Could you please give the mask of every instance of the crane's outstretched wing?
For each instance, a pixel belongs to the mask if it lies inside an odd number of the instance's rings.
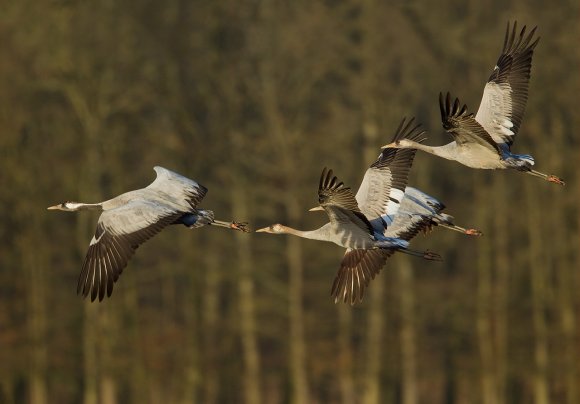
[[[326,212],[329,217],[331,223],[343,226],[350,226],[355,231],[363,231],[368,234],[374,234],[373,229],[369,221],[360,210],[354,195],[349,187],[345,187],[343,183],[339,181],[337,177],[333,175],[333,170],[329,170],[325,167],[322,172],[320,179],[318,192],[320,205]]]
[[[206,187],[190,179],[172,171],[156,165],[154,169],[157,175],[156,178],[146,189],[152,189],[158,192],[162,192],[166,198],[170,199],[174,203],[186,210],[197,207],[208,191]]]
[[[90,243],[78,281],[77,293],[81,293],[85,297],[91,294],[91,301],[95,300],[97,296],[102,300],[106,291],[107,297],[111,295],[114,284],[139,245],[152,237],[168,225],[173,223],[184,214],[164,205],[144,200],[134,200],[118,208],[104,211],[98,220],[96,232]]]
[[[361,249],[347,249],[342,260],[331,289],[331,294],[334,298],[335,303],[342,300],[344,302],[353,305],[362,301],[366,287],[368,287],[369,283],[381,270],[386,261],[396,250],[372,249],[365,250]]]
[[[366,171],[358,191],[355,197],[360,209],[371,222],[379,218],[387,225],[390,225],[403,197],[410,169],[417,149],[405,149],[387,148],[382,150],[377,159]],[[426,139],[424,131],[420,129],[420,125],[414,125],[414,117],[407,122],[404,117],[394,135],[393,142],[406,138],[418,142],[422,142]]]
[[[467,113],[467,106],[464,104],[460,109],[460,103],[457,97],[452,105],[449,91],[444,100],[442,92],[439,95],[439,100],[442,123],[445,130],[451,134],[458,145],[462,146],[475,143],[501,154],[498,144],[493,139],[481,125],[474,119],[473,114]]]
[[[420,232],[426,232],[434,225],[433,218],[437,216],[445,207],[441,202],[417,189],[412,187],[406,187],[404,196],[397,214],[394,218],[392,225],[388,227],[385,232],[385,236],[390,237],[397,237],[409,241]]]
[[[476,121],[480,123],[497,143],[504,143],[511,146],[518,131],[524,114],[528,96],[528,92],[533,52],[539,41],[539,37],[532,42],[537,26],[526,35],[526,27],[525,25],[517,35],[517,23],[515,21],[511,30],[508,21],[502,52],[485,86],[479,109],[475,117]]]
[[[405,190],[404,206],[401,209],[413,206],[413,209],[424,209],[424,213],[429,213],[433,214],[438,213],[445,209],[445,205],[437,199],[414,187],[408,186]]]

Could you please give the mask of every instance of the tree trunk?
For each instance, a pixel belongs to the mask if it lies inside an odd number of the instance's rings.
[[[567,257],[574,257],[574,252],[570,250],[570,246],[578,246],[579,240],[570,242],[568,233],[564,231],[568,224],[564,214],[566,203],[563,192],[552,192],[550,201],[552,207],[549,211],[552,219],[547,221],[552,230],[552,256],[554,260],[552,267],[557,269],[556,273],[558,290],[556,303],[558,307],[560,318],[560,325],[564,343],[563,345],[565,356],[563,370],[565,375],[566,393],[566,404],[578,403],[578,354],[576,317],[574,305],[574,293],[577,284],[575,281],[574,274],[579,265]],[[551,122],[549,133],[551,134],[552,142],[550,142],[549,155],[552,156],[549,166],[553,168],[555,173],[560,173],[564,169],[559,151],[565,145],[564,134],[565,128],[561,125],[564,120],[559,108],[552,108],[549,115]]]
[[[98,370],[97,351],[96,347],[97,341],[97,330],[95,326],[98,318],[98,306],[89,302],[84,302],[83,330],[83,380],[84,384],[83,397],[83,404],[98,404]]]
[[[408,256],[399,256],[397,270],[399,281],[398,287],[400,296],[400,305],[401,327],[400,334],[402,381],[402,404],[416,404],[418,401],[416,374],[417,359],[416,355],[415,308],[415,301],[413,281],[414,277],[413,268]]]
[[[548,365],[547,332],[546,320],[545,316],[546,280],[545,272],[546,268],[546,264],[543,253],[544,245],[543,246],[540,232],[542,227],[538,225],[543,216],[538,202],[534,184],[530,181],[526,181],[525,185],[526,193],[526,198],[529,208],[528,212],[529,260],[532,300],[532,313],[534,334],[535,338],[534,343],[534,363],[533,390],[534,402],[537,404],[547,404],[549,401],[549,394],[547,377]]]
[[[128,272],[123,274],[123,279],[126,289],[124,304],[124,310],[130,320],[126,326],[129,359],[130,365],[129,385],[131,402],[143,403],[147,403],[148,391],[143,387],[148,385],[147,372],[144,362],[144,353],[141,344],[141,332],[139,316],[139,305],[138,286],[133,272]]]
[[[361,78],[361,86],[360,99],[362,110],[362,129],[364,147],[362,151],[365,170],[376,159],[377,149],[380,145],[378,140],[377,105],[375,93],[376,83],[375,53],[376,49],[375,42],[376,37],[374,21],[374,14],[376,10],[375,0],[365,0],[362,5],[360,22],[364,40],[362,44],[362,63],[364,73]],[[377,404],[383,401],[381,397],[381,367],[383,363],[383,331],[385,314],[384,309],[384,275],[378,274],[370,286],[368,316],[366,363],[364,378],[365,386],[363,397],[363,404]]]
[[[200,346],[200,334],[203,327],[200,327],[200,319],[197,295],[202,290],[205,294],[205,289],[198,287],[198,280],[200,276],[200,271],[188,269],[187,268],[185,275],[186,282],[190,284],[188,295],[183,298],[184,303],[183,306],[185,345],[182,350],[184,359],[183,366],[183,381],[180,390],[180,401],[184,404],[190,404],[199,402],[199,397],[200,383],[202,379],[202,375],[200,371],[200,360],[199,356]],[[201,251],[199,236],[200,232],[194,230],[183,235],[179,240],[180,245],[179,250],[186,253],[181,256],[197,267],[197,256],[192,251],[191,246],[196,246],[196,250]],[[174,310],[179,310],[177,304]],[[180,230],[188,230],[182,227]]]
[[[259,355],[254,297],[254,282],[252,276],[252,270],[255,266],[253,261],[251,245],[252,234],[236,232],[235,237],[237,257],[236,261],[239,271],[239,277],[238,284],[241,336],[244,365],[244,372],[245,402],[249,404],[258,404],[262,402],[260,388],[261,384]],[[250,218],[246,193],[249,186],[244,186],[240,179],[235,179],[231,187],[231,196],[233,216],[239,220],[246,220]],[[242,141],[242,135],[235,134],[239,141]]]
[[[303,290],[303,269],[301,240],[294,237],[288,237],[286,247],[286,257],[288,265],[289,279],[289,334],[290,368],[292,387],[292,402],[299,404],[309,402],[309,389],[307,380],[306,361],[306,347],[304,339],[304,319],[302,298]],[[275,149],[279,151],[283,181],[287,185],[283,199],[288,220],[292,223],[299,223],[301,211],[294,196],[296,179],[295,168],[291,159],[294,154],[289,148],[287,141],[282,118],[279,111],[279,99],[274,74],[275,61],[271,59],[271,52],[261,58],[260,69],[260,76],[262,88],[262,106],[266,122],[266,127],[276,145]],[[264,31],[262,35],[270,40],[265,49],[275,46],[272,42],[276,37],[274,1],[270,0],[262,3],[261,16]]]
[[[26,251],[21,252],[24,261],[23,266],[29,274],[30,279],[28,285],[28,330],[30,342],[30,361],[29,388],[30,402],[33,403],[43,404],[47,403],[48,397],[46,378],[47,376],[47,330],[45,306],[46,306],[45,283],[45,270],[44,263],[47,261],[41,258],[45,255],[42,250],[36,249],[35,253],[31,254]],[[33,216],[31,230],[36,234],[42,234],[36,221]],[[24,250],[30,246],[24,246]]]
[[[381,397],[381,385],[380,378],[383,350],[382,351],[383,341],[384,311],[384,279],[379,276],[373,281],[369,295],[368,322],[366,340],[366,365],[364,375],[364,385],[363,404],[378,404],[382,402]]]
[[[491,273],[492,269],[491,256],[491,239],[488,237],[484,237],[478,240],[479,250],[477,265],[478,272],[477,291],[477,314],[476,325],[478,340],[478,345],[481,364],[481,380],[482,398],[484,404],[494,404],[497,402],[496,393],[497,389],[494,368],[494,356],[493,337],[491,327],[492,284]],[[488,188],[485,184],[481,184],[478,188],[478,193],[477,198],[478,202],[477,214],[479,223],[490,223],[490,214],[487,202],[487,194],[483,190]]]
[[[217,366],[220,360],[215,342],[218,335],[217,326],[219,322],[219,305],[220,291],[219,287],[220,281],[220,266],[217,254],[204,254],[205,270],[205,281],[202,305],[202,319],[204,335],[203,344],[201,351],[204,357],[203,398],[203,403],[210,404],[216,403],[218,399],[219,387],[218,373]],[[209,243],[214,238],[209,235]]]
[[[493,233],[492,244],[493,242],[493,254],[495,257],[495,271],[496,275],[495,279],[494,320],[495,328],[494,339],[496,352],[494,360],[495,364],[496,394],[495,398],[498,404],[504,404],[506,397],[506,389],[508,369],[507,370],[508,336],[508,304],[510,272],[509,249],[508,237],[510,236],[510,228],[506,225],[510,222],[501,213],[507,204],[505,180],[505,175],[495,175],[494,182]]]
[[[88,298],[84,301],[83,330],[83,381],[84,385],[83,398],[83,404],[98,404],[98,396],[99,374],[98,369],[99,365],[97,357],[97,336],[98,330],[97,325],[99,320],[98,315],[98,303],[92,303]],[[77,222],[77,233],[78,235],[80,256],[84,257],[88,245],[87,236],[91,234],[92,226],[89,215],[78,215]],[[91,187],[91,184],[98,184],[96,176],[85,174],[91,169],[86,169],[84,174],[81,179],[81,189]],[[98,195],[99,191],[80,191],[81,200],[99,200]],[[87,161],[94,161],[88,157]]]
[[[100,404],[116,404],[117,400],[117,385],[114,376],[114,368],[112,350],[113,352],[113,345],[117,339],[118,329],[114,321],[114,315],[111,310],[118,310],[108,305],[99,308],[99,329],[96,335],[107,335],[107,338],[102,338],[98,340],[99,348],[99,360],[102,364],[101,368],[102,370],[101,376],[99,381],[100,399]]]
[[[367,357],[366,361],[367,365],[364,377],[365,383],[365,389],[363,397],[363,403],[368,404],[377,404],[381,402],[381,383],[380,379],[381,367],[383,360],[382,355],[384,318],[385,318],[384,294],[385,290],[384,283],[384,275],[378,274],[370,286],[370,295],[368,313],[368,322],[366,352]],[[372,92],[372,87],[373,77],[366,77],[367,82],[363,95],[364,99],[363,106],[363,125],[362,129],[364,138],[364,143],[363,154],[365,167],[375,160],[377,155],[378,137],[378,126],[376,122],[376,105],[373,99]]]
[[[253,265],[250,247],[250,235],[237,233],[236,236],[237,252],[238,258],[237,263],[240,270],[240,278],[238,286],[238,290],[240,298],[240,320],[244,366],[245,402],[249,404],[257,404],[261,402],[260,381],[260,362],[259,357],[256,327],[256,319],[254,299],[254,282],[252,278],[252,271]],[[245,217],[238,214],[235,217]]]
[[[352,309],[346,305],[340,303],[336,305],[339,324],[338,335],[339,363],[339,385],[341,393],[341,400],[343,404],[350,404],[355,402],[355,395],[353,375],[353,367],[354,363],[353,359],[352,336]]]
[[[294,388],[293,397],[292,401],[297,404],[309,402],[309,393],[306,366],[306,348],[304,338],[304,313],[302,300],[303,290],[303,266],[301,240],[295,237],[288,237],[288,241],[286,245],[286,253],[288,265],[289,277],[289,307],[290,329],[290,354],[291,376]],[[286,198],[286,205],[288,217],[291,223],[297,223],[300,215],[296,200],[290,195]],[[288,173],[288,177],[293,174]]]

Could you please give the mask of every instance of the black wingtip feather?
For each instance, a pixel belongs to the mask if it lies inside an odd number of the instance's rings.
[[[450,92],[447,92],[444,102],[443,100],[443,96],[440,92],[439,100],[441,116],[443,126],[446,130],[450,129],[455,126],[452,120],[469,115],[468,108],[466,104],[461,104],[459,98],[455,97],[453,104],[451,102],[451,97]]]
[[[393,143],[402,139],[407,139],[415,141],[419,143],[423,142],[426,138],[424,135],[425,131],[421,129],[421,124],[417,124],[413,126],[415,121],[415,117],[411,117],[408,121],[405,116],[400,123],[397,129],[393,138]]]
[[[331,190],[335,190],[340,189],[344,187],[344,183],[338,180],[338,178],[334,175],[333,170],[328,168],[324,167],[320,177],[319,186],[319,191]]]
[[[517,21],[514,22],[510,31],[510,24],[508,20],[502,53],[506,55],[531,51],[536,47],[539,41],[539,37],[533,42],[530,44],[537,30],[537,25],[526,35],[527,27],[525,24],[517,35]]]

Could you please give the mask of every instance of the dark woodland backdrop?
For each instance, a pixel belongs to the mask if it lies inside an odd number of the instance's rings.
[[[364,0],[69,1],[0,0],[0,403],[405,403],[580,403],[579,277],[579,118],[580,68],[579,1],[446,0],[437,2]],[[443,201],[460,225],[484,230],[482,239],[438,229],[413,241],[413,247],[441,252],[445,263],[429,263],[397,254],[391,258],[360,306],[334,305],[328,293],[343,250],[334,245],[281,236],[236,233],[217,228],[170,227],[141,248],[124,272],[111,298],[94,305],[75,295],[77,276],[97,219],[96,213],[47,212],[45,207],[67,200],[96,202],[151,183],[154,165],[162,165],[194,179],[211,189],[201,206],[214,210],[220,219],[248,220],[256,228],[279,222],[303,229],[322,225],[326,216],[306,211],[317,204],[317,182],[323,166],[332,167],[344,182],[356,189],[366,168],[392,136],[402,116],[416,116],[429,132],[429,144],[442,144],[450,139],[441,129],[437,93],[449,90],[476,111],[485,82],[501,49],[506,23],[515,20],[538,28],[541,40],[534,55],[529,104],[514,150],[535,155],[538,169],[565,178],[564,188],[515,172],[478,171],[418,153],[409,182]]]

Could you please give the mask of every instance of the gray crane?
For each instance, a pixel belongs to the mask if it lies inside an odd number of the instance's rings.
[[[332,242],[347,249],[332,286],[331,293],[336,303],[340,300],[353,304],[362,301],[365,289],[383,267],[388,257],[397,251],[430,260],[442,260],[438,254],[428,251],[422,252],[409,249],[409,242],[397,236],[390,236],[384,233],[391,216],[396,214],[404,194],[409,172],[416,150],[405,150],[385,149],[367,171],[356,195],[333,175],[332,170],[323,169],[320,179],[318,193],[320,205],[309,210],[313,211],[324,210],[328,215],[330,222],[315,230],[303,231],[279,224],[274,224],[256,231],[277,234],[288,234],[304,238]],[[403,136],[420,141],[424,141],[424,132],[419,129],[419,125],[413,127],[413,118],[407,122],[403,119],[394,136],[395,140]]]
[[[197,207],[207,192],[207,188],[194,181],[162,167],[155,166],[156,179],[147,187],[122,194],[112,199],[97,203],[66,202],[47,208],[51,210],[73,211],[86,210],[103,211],[98,220],[95,234],[90,243],[77,284],[77,293],[87,297],[90,292],[92,302],[98,297],[101,302],[105,295],[111,296],[114,284],[139,246],[170,224],[182,224],[190,228],[195,228],[210,225],[224,227],[245,232],[249,231],[245,223],[220,221],[215,219],[212,210],[198,209]]]
[[[435,198],[411,186],[406,186],[404,197],[401,203],[399,209],[392,219],[392,223],[389,224],[384,234],[409,240],[419,232],[428,233],[434,227],[439,226],[468,235],[475,236],[480,236],[483,234],[480,230],[469,228],[468,229],[455,225],[453,216],[441,212],[446,208],[444,204]]]
[[[533,169],[534,161],[533,156],[512,153],[510,149],[521,124],[527,101],[532,59],[534,49],[539,41],[539,37],[532,42],[536,27],[527,36],[525,25],[517,35],[517,21],[511,29],[508,21],[502,52],[485,86],[479,109],[475,117],[467,109],[466,105],[461,106],[458,97],[452,104],[450,93],[444,98],[440,92],[439,101],[443,128],[452,135],[454,141],[442,146],[429,146],[415,142],[411,139],[401,139],[382,147],[387,148],[415,148],[446,159],[456,161],[468,167],[482,169],[514,169],[563,186],[565,182],[559,177],[542,173]]]

